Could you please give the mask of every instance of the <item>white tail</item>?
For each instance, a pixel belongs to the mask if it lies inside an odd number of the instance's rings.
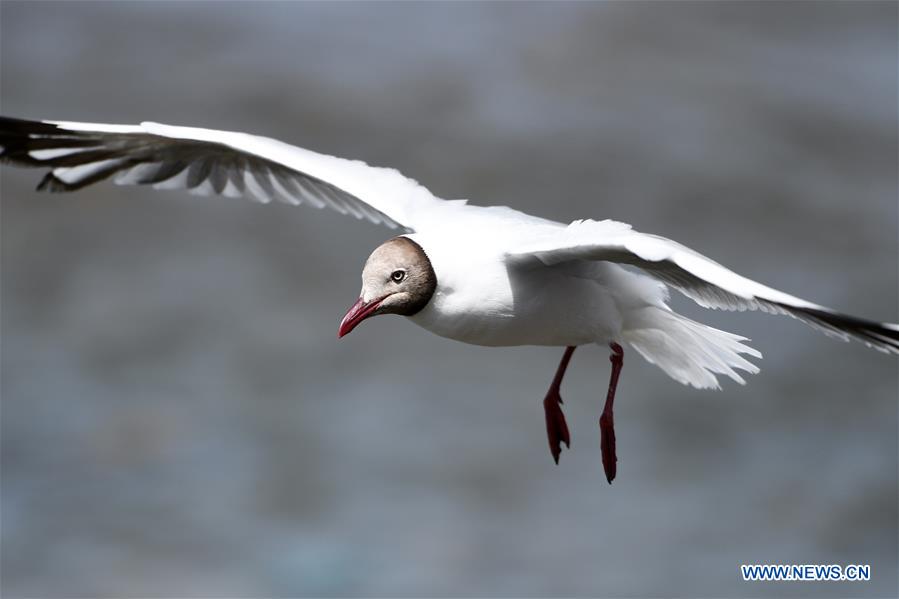
[[[759,372],[759,368],[745,359],[740,354],[761,358],[761,353],[742,343],[746,338],[698,323],[676,313],[665,307],[647,306],[628,315],[628,322],[622,333],[623,339],[648,361],[658,366],[678,382],[700,388],[721,388],[715,374],[724,374],[740,384],[745,384],[745,380],[734,370],[739,369],[753,374]]]

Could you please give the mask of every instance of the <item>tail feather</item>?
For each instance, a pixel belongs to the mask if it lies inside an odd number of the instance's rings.
[[[642,309],[622,334],[624,340],[649,362],[658,366],[678,382],[698,388],[721,388],[716,375],[725,375],[740,384],[745,384],[745,380],[737,373],[738,369],[753,374],[759,372],[759,368],[740,355],[762,358],[760,352],[742,343],[746,338],[704,325],[677,314],[666,308],[653,306]]]

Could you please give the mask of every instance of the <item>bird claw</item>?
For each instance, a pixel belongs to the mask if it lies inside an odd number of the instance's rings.
[[[570,448],[570,436],[564,414],[561,408],[562,399],[557,390],[551,389],[543,401],[546,420],[546,427],[549,446],[552,456],[556,464],[558,464],[561,451],[561,443],[564,443],[567,448]]]

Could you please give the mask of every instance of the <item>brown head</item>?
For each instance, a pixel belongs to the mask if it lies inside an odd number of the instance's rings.
[[[361,296],[349,310],[341,322],[337,337],[342,337],[350,332],[362,321],[369,317],[381,314],[397,314],[411,317],[425,307],[435,292],[437,281],[430,261],[420,246],[409,238],[400,236],[387,241],[374,250],[367,260],[362,273],[362,289]]]

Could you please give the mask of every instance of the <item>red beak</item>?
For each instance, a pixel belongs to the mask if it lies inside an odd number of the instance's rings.
[[[358,324],[373,314],[385,298],[380,298],[366,303],[361,296],[347,312],[340,324],[338,332],[338,338],[341,338],[352,331]]]

